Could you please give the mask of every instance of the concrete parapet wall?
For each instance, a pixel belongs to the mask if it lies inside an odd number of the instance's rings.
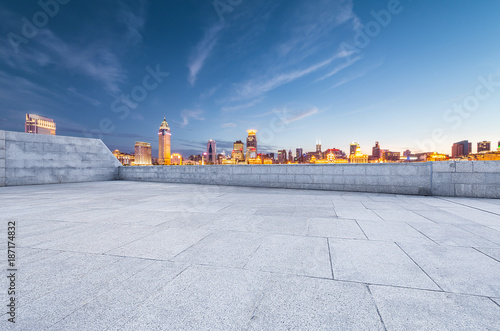
[[[432,185],[432,195],[485,198],[500,198],[500,161],[479,161],[469,162],[464,161],[460,162],[433,162]]]
[[[281,188],[308,189],[401,194],[493,198],[500,198],[500,162],[492,161],[479,162],[437,162],[393,164],[336,164],[314,165],[250,165],[198,166],[158,166],[136,167],[119,167],[119,178],[125,180],[178,183],[205,184]]]
[[[417,164],[372,164],[316,165],[256,165],[192,166],[160,166],[138,167],[120,167],[120,178],[126,180],[151,181],[177,183],[210,184],[282,188],[331,190],[344,191],[431,195],[431,165],[427,162]]]
[[[93,181],[110,180],[117,179],[119,166],[121,165],[101,140],[95,139],[61,136],[43,135],[4,131],[0,131],[0,186],[6,186],[59,183]]]

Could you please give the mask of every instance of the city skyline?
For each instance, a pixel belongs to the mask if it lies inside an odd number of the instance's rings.
[[[363,153],[368,154],[374,141],[379,141],[389,150],[450,153],[451,144],[466,139],[472,142],[498,141],[496,124],[500,119],[500,66],[497,60],[500,50],[496,37],[500,31],[494,14],[500,7],[496,1],[466,2],[457,7],[452,1],[427,3],[396,1],[321,1],[313,3],[304,1],[242,2],[225,10],[215,7],[213,2],[202,3],[191,1],[165,3],[144,1],[122,2],[59,4],[57,10],[29,36],[22,35],[38,12],[49,12],[37,3],[19,2],[2,3],[1,39],[5,46],[0,54],[0,129],[20,131],[19,119],[27,113],[39,114],[56,120],[58,135],[99,137],[111,148],[132,153],[135,140],[150,143],[153,155],[158,155],[158,140],[150,133],[158,130],[158,118],[166,117],[177,139],[172,140],[172,151],[187,155],[203,152],[209,139],[217,141],[218,150],[229,152],[235,140],[246,138],[243,133],[251,127],[263,135],[259,142],[259,151],[297,150],[315,151],[315,139],[321,138],[324,147],[348,150],[350,141],[359,142]]]

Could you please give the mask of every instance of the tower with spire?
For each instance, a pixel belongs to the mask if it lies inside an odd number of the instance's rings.
[[[169,127],[165,117],[160,126],[158,135],[159,139],[159,147],[158,164],[163,165],[171,165],[171,131]]]

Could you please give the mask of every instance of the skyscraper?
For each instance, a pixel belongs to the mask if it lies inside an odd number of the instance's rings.
[[[233,144],[233,148],[231,156],[232,160],[233,159],[237,162],[244,162],[245,160],[245,156],[243,152],[244,147],[244,143],[240,140],[239,140],[234,143]]]
[[[458,158],[464,156],[468,156],[472,151],[472,144],[467,140],[463,140],[465,141],[458,142],[452,145],[452,158]]]
[[[373,159],[378,160],[382,158],[380,146],[379,142],[377,141],[372,149],[372,155]]]
[[[316,153],[320,153],[322,152],[321,149],[321,140],[318,140],[316,143]]]
[[[294,162],[293,153],[292,155],[292,151],[290,148],[288,155],[288,161],[290,162]]]
[[[206,162],[209,163],[216,164],[217,162],[216,143],[214,140],[209,140],[207,144],[207,158]]]
[[[278,162],[279,164],[283,164],[287,163],[287,154],[286,150],[283,149],[278,151]]]
[[[163,165],[171,165],[171,132],[165,117],[160,126],[158,135],[159,139],[159,149],[158,164]]]
[[[355,142],[354,142],[350,144],[350,155],[354,155],[356,152],[356,150],[359,146],[359,144]]]
[[[248,163],[248,159],[252,159],[257,157],[257,145],[256,130],[247,130],[248,134],[247,141],[246,153],[245,158]]]
[[[478,153],[485,152],[490,152],[491,150],[491,141],[484,141],[482,142],[478,142],[477,147],[477,151]]]
[[[135,145],[135,165],[151,165],[152,163],[151,150],[151,145],[150,143],[142,142],[136,142]]]
[[[303,152],[303,149],[301,148],[296,148],[296,158],[298,159],[302,156]]]
[[[26,114],[25,133],[41,134],[54,135],[56,134],[56,125],[53,120],[48,118],[37,115],[31,114]]]

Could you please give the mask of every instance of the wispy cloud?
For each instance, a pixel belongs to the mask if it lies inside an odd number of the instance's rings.
[[[202,116],[203,112],[202,110],[193,110],[186,109],[182,110],[180,115],[182,118],[182,122],[179,123],[180,126],[183,127],[187,126],[189,124],[189,120],[191,119],[198,120],[205,120]]]
[[[203,100],[210,98],[218,89],[219,87],[217,86],[215,87],[213,87],[206,90],[200,95],[200,99]]]
[[[213,26],[206,31],[202,40],[198,44],[195,48],[188,61],[189,75],[188,80],[192,86],[195,84],[198,75],[212,51],[218,40],[218,38],[223,26],[222,24],[218,24]]]
[[[262,102],[263,100],[263,98],[258,98],[254,100],[253,100],[250,102],[243,104],[238,104],[240,105],[222,107],[221,110],[225,112],[229,112],[252,107]]]
[[[225,128],[232,128],[238,126],[234,123],[225,123],[220,127]]]
[[[361,59],[361,56],[359,56],[357,57],[339,65],[332,70],[327,74],[315,81],[317,82],[323,80],[337,74],[338,73],[344,69],[345,69],[349,67]]]
[[[102,103],[100,101],[83,94],[79,92],[76,88],[72,87],[67,88],[67,89],[70,93],[72,95],[76,96],[82,100],[83,100],[93,105],[94,106],[98,106]]]
[[[347,56],[345,52],[340,52],[321,62],[313,64],[306,68],[285,73],[281,73],[273,77],[262,80],[251,80],[241,85],[237,90],[237,98],[245,99],[260,96],[265,93],[275,89],[283,85],[294,81],[302,77],[312,73],[326,66],[335,60]]]

